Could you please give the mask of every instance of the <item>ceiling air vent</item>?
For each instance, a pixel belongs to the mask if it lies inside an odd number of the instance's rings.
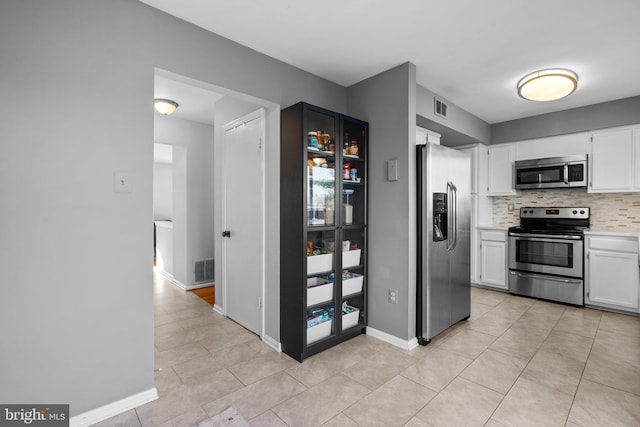
[[[447,106],[445,103],[438,99],[434,97],[434,111],[435,115],[446,119],[447,113]]]

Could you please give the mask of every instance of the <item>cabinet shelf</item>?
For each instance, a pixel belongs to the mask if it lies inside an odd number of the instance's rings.
[[[308,357],[364,332],[367,316],[366,280],[367,250],[367,153],[368,123],[304,103],[298,103],[281,111],[280,184],[280,239],[281,251],[280,278],[280,340],[283,352],[301,362]],[[312,132],[333,135],[336,152],[322,151],[308,146],[307,137]],[[331,323],[307,328],[308,312],[312,321],[329,314]],[[352,148],[358,146],[358,157],[346,156],[342,149],[346,140]],[[354,169],[359,182],[343,179],[344,169]],[[351,311],[341,317],[342,303],[348,299]],[[307,256],[309,250],[322,252],[320,256]],[[355,274],[343,276],[342,271],[347,269]],[[360,291],[343,297],[343,282],[345,292]],[[343,265],[356,264],[348,268]]]
[[[316,149],[309,147],[307,147],[307,152],[311,154],[320,156],[328,158],[332,158],[335,157],[335,152],[325,151]]]
[[[358,298],[364,296],[364,292],[360,291],[362,292],[359,292],[343,296],[342,297],[343,302],[348,300]]]

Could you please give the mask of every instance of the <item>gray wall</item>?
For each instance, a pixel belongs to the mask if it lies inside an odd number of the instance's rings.
[[[70,402],[72,416],[155,387],[153,373],[152,235],[153,96],[154,66],[286,106],[301,100],[342,112],[346,111],[346,89],[186,23],[133,0],[96,1],[66,0],[47,2],[25,0],[0,2],[0,90],[4,101],[0,106],[0,193],[4,202],[1,211],[0,270],[0,347],[0,401],[6,403],[43,402]],[[278,165],[267,162],[267,215],[269,231],[267,253],[278,251]],[[129,194],[113,193],[113,171],[129,172],[134,190]],[[267,280],[277,289],[277,266],[268,263]],[[266,320],[271,332],[279,332],[278,314],[271,312]],[[273,147],[272,157],[279,157],[278,146]]]
[[[347,89],[343,87],[274,59],[162,12],[149,8],[149,12],[154,16],[156,41],[154,57],[155,67],[228,90],[220,93],[232,92],[254,96],[253,103],[267,107],[266,166],[265,170],[266,184],[266,270],[265,333],[278,342],[280,334],[279,311],[279,235],[280,231],[279,212],[279,109],[273,105],[284,108],[302,100],[334,111],[345,112]],[[221,246],[221,225],[216,221],[214,228],[216,254]],[[214,191],[214,204],[221,205],[220,192]],[[224,300],[216,294],[217,304]],[[217,281],[220,269],[218,264],[216,271]],[[240,96],[245,100],[250,98]]]
[[[153,88],[153,62],[148,52],[152,44],[152,15],[134,1],[92,2],[62,0],[53,2],[0,1],[0,124],[0,192],[2,200],[0,231],[0,403],[70,403],[74,415],[154,387],[153,366],[152,244]],[[133,192],[126,194],[114,194],[114,171],[129,172]]]
[[[640,96],[597,104],[505,122],[491,124],[491,144],[518,141],[593,130],[611,127],[630,125],[640,123]]]
[[[368,326],[404,340],[412,339],[415,334],[415,213],[414,189],[415,179],[415,65],[406,63],[356,84],[348,88],[348,114],[359,119],[369,122],[368,213]],[[391,182],[387,180],[387,161],[398,159],[399,180]],[[399,297],[397,306],[387,302],[389,288],[397,289]]]
[[[442,142],[446,145],[453,146],[476,142],[489,143],[491,136],[491,129],[488,123],[469,113],[448,100],[423,87],[418,85],[416,95],[416,102],[419,125],[443,134]],[[447,104],[447,118],[445,119],[435,115],[434,110],[434,96]],[[449,129],[456,131],[449,135],[447,131]]]

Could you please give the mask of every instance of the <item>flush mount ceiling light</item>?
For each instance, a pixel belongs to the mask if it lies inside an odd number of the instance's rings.
[[[170,115],[176,110],[179,105],[177,102],[170,100],[166,99],[162,99],[156,98],[154,101],[154,108],[160,113],[164,115]]]
[[[574,92],[577,87],[578,77],[573,71],[565,69],[546,69],[531,73],[520,79],[517,85],[518,94],[523,98],[535,101],[553,101],[567,96]]]

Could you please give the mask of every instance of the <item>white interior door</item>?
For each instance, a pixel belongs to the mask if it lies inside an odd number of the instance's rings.
[[[259,335],[263,336],[264,264],[264,157],[263,153],[264,129],[264,110],[260,109],[225,126],[224,174],[223,239],[223,291],[224,309],[228,317]]]

